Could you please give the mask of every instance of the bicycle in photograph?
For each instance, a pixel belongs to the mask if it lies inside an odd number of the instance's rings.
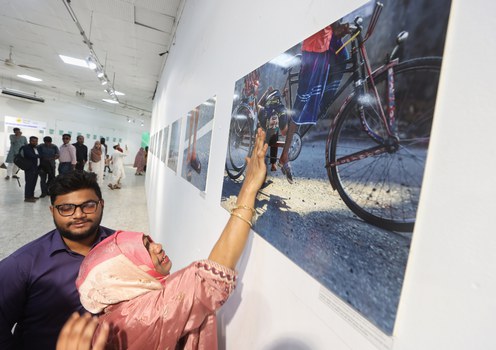
[[[325,165],[332,188],[337,191],[344,202],[358,217],[379,227],[394,231],[411,232],[414,226],[419,199],[431,129],[442,57],[425,57],[412,59],[402,62],[396,57],[399,47],[408,39],[408,33],[402,31],[397,37],[397,45],[386,57],[384,64],[372,71],[365,44],[373,33],[383,7],[381,3],[376,4],[367,29],[363,35],[363,17],[356,17],[353,23],[341,24],[347,28],[349,38],[342,46],[349,47],[350,57],[345,63],[344,73],[348,76],[327,106],[321,106],[320,119],[333,117],[326,143]],[[235,124],[240,126],[230,133],[229,156],[236,147],[244,152],[243,162],[238,163],[239,172],[233,175],[239,177],[244,169],[244,157],[250,154],[256,125],[256,112],[241,103],[234,109],[231,127]],[[302,146],[302,138],[311,127],[307,125],[299,128],[293,139],[290,159],[297,159]],[[298,85],[298,74],[289,69],[285,91],[288,95],[287,106],[293,103],[292,85]],[[349,93],[335,115],[331,115],[332,106],[338,100],[343,101],[344,91]],[[247,124],[243,128],[236,120],[240,115]],[[238,141],[242,133],[244,142]],[[227,174],[233,179],[232,173]]]

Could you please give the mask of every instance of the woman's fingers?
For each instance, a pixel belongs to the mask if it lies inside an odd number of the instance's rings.
[[[87,313],[81,316],[75,311],[70,317],[60,332],[56,347],[56,350],[88,350],[92,349],[96,350],[103,350],[109,333],[109,328],[107,324],[102,324],[101,330],[97,338],[93,349],[91,346],[93,336],[98,325],[98,321],[96,317],[93,317]]]
[[[101,326],[99,330],[100,330],[100,332],[97,337],[95,343],[93,347],[93,350],[103,350],[105,347],[106,342],[109,332],[109,326],[108,324],[104,322]]]
[[[71,334],[71,330],[74,324],[79,317],[79,314],[75,311],[69,318],[68,320],[63,327],[59,335],[56,347],[57,350],[61,350],[70,349],[70,347],[68,343],[70,339]]]

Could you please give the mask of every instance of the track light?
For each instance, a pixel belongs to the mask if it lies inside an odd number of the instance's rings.
[[[89,69],[94,70],[97,68],[97,65],[93,57],[89,56],[86,60],[86,62],[88,66]]]

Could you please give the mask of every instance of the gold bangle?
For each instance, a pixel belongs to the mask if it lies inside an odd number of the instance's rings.
[[[231,212],[231,216],[234,216],[240,219],[246,223],[250,226],[251,229],[252,227],[252,223],[248,220],[241,216],[243,215],[240,214]]]
[[[250,210],[252,213],[252,215],[256,215],[256,213],[255,209],[244,204],[240,205],[237,205],[237,204],[233,206],[231,210],[231,214],[234,210],[239,209],[243,209]]]

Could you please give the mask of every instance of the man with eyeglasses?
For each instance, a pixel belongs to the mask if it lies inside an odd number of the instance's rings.
[[[59,174],[65,174],[70,172],[74,170],[77,164],[76,149],[71,143],[70,145],[71,135],[69,134],[63,134],[62,138],[63,144],[59,148],[59,169],[58,167]]]
[[[94,246],[115,232],[100,225],[102,219],[104,203],[95,173],[72,171],[67,174],[59,175],[50,186],[49,190],[51,202],[50,208],[56,229],[27,244],[0,262],[0,350],[19,349],[55,349],[58,334],[66,321],[74,311],[83,311],[75,285],[80,265],[86,255]]]

